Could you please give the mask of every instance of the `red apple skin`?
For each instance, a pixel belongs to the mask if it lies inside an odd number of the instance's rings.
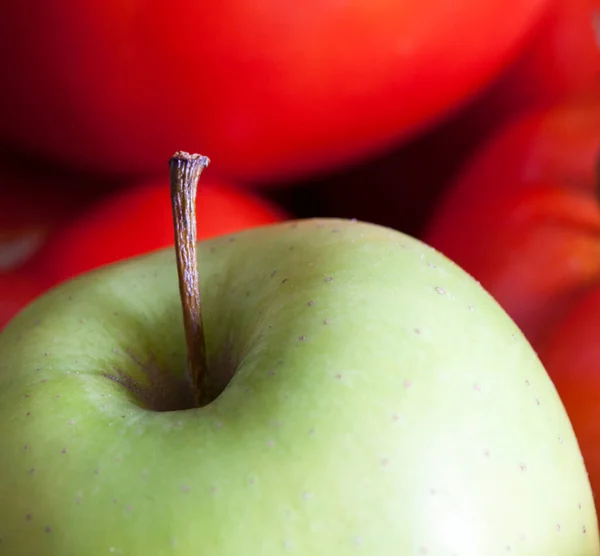
[[[542,17],[529,34],[521,53],[488,88],[444,121],[416,137],[408,144],[381,158],[311,181],[309,185],[323,201],[325,213],[358,218],[391,226],[416,235],[421,234],[438,197],[453,181],[461,170],[475,154],[478,148],[512,120],[531,111],[546,109],[600,84],[600,0],[550,0]]]
[[[535,107],[546,107],[570,97],[581,91],[600,85],[600,0],[551,0],[542,17],[534,27],[531,38],[526,47],[517,59],[501,77],[493,95],[499,105],[504,105],[506,110],[517,110]]]
[[[23,308],[43,292],[43,288],[36,280],[33,276],[21,271],[15,271],[13,272],[0,272],[0,330]]]
[[[174,241],[169,182],[164,180],[157,180],[131,186],[118,190],[103,198],[53,234],[39,254],[32,266],[32,271],[39,275],[44,282],[45,287],[49,287],[81,273],[119,260],[173,245]],[[287,218],[283,210],[256,195],[204,176],[198,188],[197,201],[197,232],[199,240],[248,228],[273,223]]]
[[[177,3],[155,2],[94,0],[65,4],[48,0],[31,9],[21,2],[7,2],[0,23],[0,74],[10,76],[0,91],[0,141],[13,148],[96,172],[121,175],[163,173],[165,160],[179,148],[208,154],[213,161],[213,171],[244,181],[262,182],[338,166],[390,146],[467,99],[492,80],[515,57],[549,0],[512,0],[508,11],[505,0],[463,1],[360,0],[353,2],[312,0],[297,4],[275,0]]]
[[[67,171],[63,171],[31,159],[11,156],[3,151],[0,155],[0,329],[4,326],[18,311],[45,290],[44,280],[38,271],[31,273],[28,269],[36,266],[36,260],[45,244],[55,231],[80,212],[102,192],[109,188],[110,184],[99,184],[89,177],[85,180]],[[85,188],[81,187],[82,182],[87,184]]]
[[[53,231],[69,220],[87,205],[95,200],[100,192],[107,190],[111,185],[103,184],[101,188],[90,178],[83,180],[79,177],[30,159],[14,158],[3,153],[0,157],[0,272],[9,272],[17,269],[26,264],[36,254]],[[81,183],[87,183],[87,188],[81,187]]]
[[[35,255],[46,240],[51,231],[57,227],[68,211],[65,206],[69,203],[61,203],[60,196],[56,195],[46,181],[42,184],[29,180],[27,176],[20,175],[16,168],[10,169],[0,167],[0,273],[15,270],[24,264]]]
[[[539,349],[539,354],[556,387],[567,410],[580,444],[589,472],[593,491],[597,496],[600,491],[600,344],[599,336],[600,326],[600,289],[596,288],[583,296],[575,303],[553,330],[545,343]]]

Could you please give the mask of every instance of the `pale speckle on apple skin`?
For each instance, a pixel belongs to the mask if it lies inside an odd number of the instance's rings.
[[[443,287],[437,286],[434,288],[437,293],[441,295],[445,295],[446,293],[446,292]]]

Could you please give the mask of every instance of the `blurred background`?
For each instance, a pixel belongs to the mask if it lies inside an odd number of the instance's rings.
[[[0,97],[0,328],[29,301],[62,281],[102,265],[173,245],[167,162],[177,149],[202,153],[213,160],[200,182],[197,204],[199,239],[292,218],[331,216],[365,220],[398,229],[435,246],[481,281],[526,333],[559,390],[578,435],[595,491],[600,490],[600,192],[600,0],[427,0],[308,0],[298,3],[269,0],[182,1],[90,0],[81,3],[47,0],[33,9],[27,3],[7,2],[0,20],[0,71],[4,76]]]

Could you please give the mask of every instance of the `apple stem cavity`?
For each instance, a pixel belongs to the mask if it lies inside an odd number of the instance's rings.
[[[189,380],[197,407],[201,407],[210,403],[209,375],[207,362],[197,261],[196,202],[197,185],[201,174],[211,161],[205,156],[178,151],[170,160],[170,185],[179,286],[187,351],[187,368]]]

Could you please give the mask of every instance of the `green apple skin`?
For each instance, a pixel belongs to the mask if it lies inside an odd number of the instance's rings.
[[[60,286],[25,309],[0,335],[0,554],[12,556],[271,556],[275,555],[380,556],[596,556],[600,555],[596,514],[586,471],[572,427],[551,381],[527,341],[502,309],[470,276],[440,254],[416,240],[386,228],[343,220],[307,220],[265,227],[198,244],[209,366],[224,384],[235,374],[220,396],[202,409],[190,409],[185,386],[185,347],[174,253],[170,249],[102,269]]]

